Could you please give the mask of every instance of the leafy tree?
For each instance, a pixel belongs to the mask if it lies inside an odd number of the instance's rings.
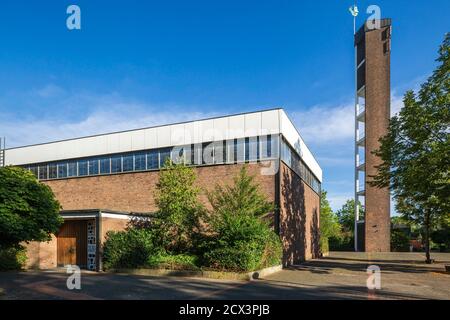
[[[340,237],[335,238],[335,237],[330,238],[330,247],[334,250],[353,250],[354,242],[354,216],[355,218],[354,209],[354,201],[353,199],[347,200],[345,204],[338,210],[336,212],[337,219],[341,227],[341,233]],[[364,219],[364,212],[362,207],[360,204],[360,219]]]
[[[402,225],[411,226],[411,222],[404,218],[405,217],[399,216],[392,216],[391,219],[391,226],[400,225]]]
[[[173,251],[177,252],[190,249],[192,246],[193,234],[200,231],[200,221],[202,213],[204,209],[198,200],[199,188],[195,186],[196,175],[193,169],[183,164],[176,164],[168,159],[165,164],[165,168],[160,171],[159,180],[156,187],[155,200],[158,210],[155,216],[153,227],[155,227],[155,231],[160,233],[160,237],[161,245],[169,251]]]
[[[433,242],[439,245],[441,253],[442,252],[449,251],[450,249],[450,224],[444,224],[446,225],[441,225],[434,231],[430,235]]]
[[[337,215],[332,211],[331,207],[327,198],[327,192],[323,190],[321,194],[320,215],[320,234],[321,248],[322,252],[328,252],[328,242],[331,237],[337,239],[341,238],[341,227],[339,223]]]
[[[267,201],[265,195],[260,192],[259,185],[254,182],[254,177],[248,174],[246,165],[240,171],[239,175],[234,178],[234,184],[223,187],[217,183],[213,192],[208,193],[208,198],[214,212],[214,216],[220,217],[222,213],[227,213],[235,215],[239,215],[259,217],[274,210],[274,206],[271,202]]]
[[[21,242],[40,241],[49,241],[52,234],[56,233],[63,221],[59,214],[60,206],[59,202],[55,199],[54,194],[48,186],[39,182],[31,172],[17,167],[2,167],[0,170],[0,249],[5,248],[18,247]]]
[[[339,222],[342,227],[343,231],[350,233],[353,237],[354,232],[355,216],[355,202],[352,198],[351,200],[347,200],[345,204],[336,213]],[[359,206],[360,210],[360,219],[363,220],[364,218],[364,211],[361,205]]]
[[[422,226],[426,252],[426,262],[431,264],[430,251],[430,232],[443,220],[449,219],[450,205],[450,143],[449,138],[450,116],[450,34],[447,34],[439,51],[438,66],[431,77],[423,84],[417,94],[409,90],[404,97],[404,106],[398,115],[391,118],[387,135],[380,139],[380,147],[374,153],[382,159],[383,163],[378,167],[378,171],[370,183],[374,186],[382,188],[388,187],[392,190],[398,212],[408,220]]]
[[[404,231],[406,230],[398,229],[393,229],[391,233],[391,250],[395,252],[407,252],[409,251],[410,243],[410,239],[409,235]]]

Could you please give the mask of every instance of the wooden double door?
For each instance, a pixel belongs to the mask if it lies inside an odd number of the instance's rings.
[[[59,267],[63,267],[67,265],[76,265],[82,268],[87,268],[87,220],[66,220],[60,229],[57,235],[57,263]]]

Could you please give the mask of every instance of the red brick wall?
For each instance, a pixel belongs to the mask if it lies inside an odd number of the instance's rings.
[[[47,242],[31,242],[25,245],[27,252],[27,257],[26,268],[41,269],[49,269],[57,267],[57,239],[53,235],[51,241]]]
[[[98,239],[99,243],[102,245],[105,239],[107,231],[120,231],[124,230],[127,226],[129,221],[128,219],[108,218],[103,217],[101,220],[101,230],[100,239]]]
[[[23,244],[26,249],[27,256],[26,267],[27,268],[38,269],[39,267],[39,258],[40,246],[40,242],[31,242],[27,244],[25,243]]]
[[[298,175],[294,172],[282,162],[280,168],[280,173],[279,177],[280,181],[280,220],[279,229],[284,249],[283,262],[284,265],[295,264],[313,258],[319,257],[319,223],[320,197],[311,188],[300,179]]]
[[[45,183],[50,186],[57,198],[60,202],[64,210],[99,209],[108,209],[117,211],[134,212],[152,212],[156,210],[154,199],[154,192],[159,176],[159,172],[142,172],[140,173],[128,173],[102,176],[46,181]],[[197,175],[197,184],[204,189],[210,190],[214,187],[216,183],[223,184],[227,184],[232,183],[234,177],[239,171],[243,164],[235,164],[233,165],[221,165],[195,168]],[[256,179],[260,185],[261,189],[271,201],[274,201],[275,193],[275,176],[266,176],[260,175],[260,164],[249,164],[248,169],[250,174],[256,175]],[[202,202],[207,204],[206,194],[204,192],[199,196]]]
[[[319,241],[318,237],[320,200],[318,195],[308,186],[290,169],[282,163],[279,174],[279,181],[272,175],[260,175],[261,164],[249,164],[248,169],[249,173],[256,176],[256,180],[259,184],[262,191],[271,202],[279,198],[280,217],[279,226],[284,248],[283,264],[287,265],[318,257],[319,253]],[[149,212],[156,210],[153,195],[158,178],[158,172],[143,172],[141,173],[131,173],[106,176],[47,181],[65,210],[69,210],[102,208],[120,211]],[[195,168],[197,175],[197,184],[206,190],[210,190],[217,184],[231,184],[241,168],[243,164],[223,165]],[[123,230],[129,221],[122,219],[102,218],[100,241],[103,242],[106,232],[110,230]],[[200,196],[202,202],[207,203],[206,195],[204,191]]]

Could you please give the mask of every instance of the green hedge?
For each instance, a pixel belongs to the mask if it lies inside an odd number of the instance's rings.
[[[156,235],[149,229],[129,229],[129,230],[117,232],[112,231],[107,233],[107,238],[104,245],[103,260],[105,269],[138,268],[164,268],[190,270],[194,270],[198,269],[198,259],[195,255],[183,254],[173,255],[165,252],[160,245]]]
[[[138,268],[163,268],[183,270],[196,270],[202,267],[231,271],[251,271],[266,267],[277,265],[281,263],[282,249],[279,237],[263,222],[256,218],[252,221],[228,223],[221,229],[221,233],[214,236],[203,238],[203,241],[199,242],[200,250],[195,254],[188,252],[181,254],[176,254],[166,251],[157,245],[156,237],[149,229],[131,229],[119,232],[108,232],[104,246],[103,259],[105,269]]]
[[[16,270],[20,270],[24,268],[27,258],[26,253],[26,249],[21,246],[17,246],[19,247],[0,248],[0,271]]]
[[[263,268],[280,264],[282,255],[282,248],[280,239],[269,227],[265,222],[256,217],[251,217],[235,216],[229,215],[216,226],[217,233],[206,241],[203,245],[202,264],[207,267],[215,269],[234,271],[252,271]]]

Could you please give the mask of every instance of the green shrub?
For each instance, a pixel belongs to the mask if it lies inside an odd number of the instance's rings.
[[[152,268],[170,269],[177,270],[199,270],[198,263],[198,257],[194,255],[182,254],[173,255],[161,253],[150,256],[146,266]]]
[[[146,265],[150,257],[161,252],[161,248],[155,247],[154,242],[154,237],[151,231],[144,229],[129,229],[129,230],[117,232],[112,231],[107,233],[107,238],[104,245],[103,260],[105,269],[118,268],[138,268]]]
[[[447,226],[442,226],[436,230],[431,233],[431,236],[432,242],[436,243],[438,247],[441,252],[449,252],[450,250],[450,225],[445,225]]]
[[[334,251],[353,251],[354,249],[354,239],[353,235],[347,232],[348,233],[343,233],[343,234],[340,238],[335,237],[331,237],[327,240],[329,240],[329,250]]]
[[[405,231],[393,229],[391,233],[391,250],[395,252],[409,252],[410,250],[410,237],[404,232]]]
[[[20,270],[24,268],[27,258],[26,253],[26,249],[21,246],[13,246],[15,247],[4,248],[0,248],[0,271],[16,270]]]
[[[273,230],[269,229],[268,234],[266,240],[267,240],[261,261],[260,266],[258,267],[262,268],[280,265],[282,260],[283,250],[280,238]]]
[[[251,242],[241,242],[237,243],[232,247],[220,247],[205,253],[205,259],[209,267],[216,269],[235,271],[246,271],[257,270],[260,264],[261,254],[262,250],[256,241]]]
[[[321,236],[320,239],[320,251],[322,254],[326,254],[329,253],[329,239],[327,237]]]
[[[282,251],[281,242],[279,238],[271,229],[263,217],[275,209],[273,204],[266,199],[266,195],[262,192],[252,176],[247,173],[247,167],[243,166],[239,173],[234,179],[234,184],[227,186],[216,185],[213,192],[208,193],[208,199],[213,209],[208,216],[209,235],[201,241],[199,247],[203,265],[210,268],[234,271],[252,271],[281,263]]]
[[[203,243],[203,249],[202,262],[205,266],[216,269],[235,271],[253,271],[262,268],[279,264],[281,263],[282,251],[281,242],[279,238],[269,227],[266,223],[257,217],[237,215],[229,215],[225,214],[221,223],[215,225],[216,234]]]
[[[334,213],[327,198],[327,191],[322,190],[320,200],[320,249],[322,254],[329,252],[329,239],[334,238],[338,239],[342,237],[342,228],[339,223],[339,219],[336,213]]]

